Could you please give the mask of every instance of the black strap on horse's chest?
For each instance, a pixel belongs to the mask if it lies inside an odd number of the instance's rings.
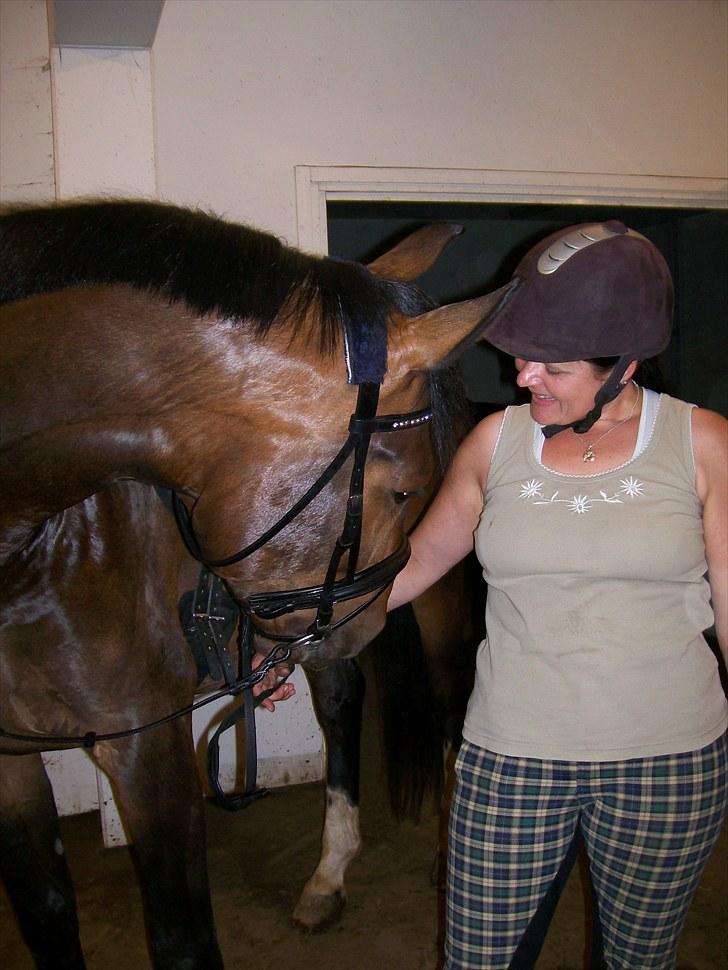
[[[239,608],[227,590],[222,580],[203,565],[199,571],[196,588],[184,594],[179,601],[178,610],[181,626],[196,663],[199,682],[208,676],[215,682],[224,680],[227,685],[234,683],[236,676],[228,646],[239,621]]]

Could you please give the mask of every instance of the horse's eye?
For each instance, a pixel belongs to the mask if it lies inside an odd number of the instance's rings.
[[[393,497],[396,504],[402,504],[408,500],[411,497],[417,494],[416,492],[412,491],[393,491]]]

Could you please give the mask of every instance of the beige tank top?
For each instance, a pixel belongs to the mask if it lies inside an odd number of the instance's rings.
[[[696,492],[689,405],[664,395],[654,396],[655,424],[644,448],[620,467],[593,475],[574,476],[552,471],[539,461],[534,451],[534,424],[527,405],[506,410],[487,480],[484,507],[475,535],[475,547],[488,587],[485,640],[479,647],[476,680],[464,727],[465,739],[501,754],[548,759],[607,761],[696,750],[718,738],[728,723],[728,706],[719,681],[717,662],[702,634],[713,624],[702,528],[702,507]]]

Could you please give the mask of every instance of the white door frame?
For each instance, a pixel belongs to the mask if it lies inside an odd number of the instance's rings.
[[[728,179],[640,175],[482,170],[299,165],[295,167],[298,246],[305,251],[321,254],[328,253],[327,206],[328,200],[349,201],[424,201],[428,202],[596,204],[686,208],[728,208]]]

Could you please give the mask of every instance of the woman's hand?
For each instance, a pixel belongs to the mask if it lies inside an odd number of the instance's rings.
[[[280,683],[280,680],[290,674],[291,668],[286,662],[274,666],[267,672],[262,680],[252,687],[253,696],[257,696],[269,689],[277,687],[271,695],[260,703],[260,706],[271,712],[275,710],[275,702],[288,700],[296,694],[295,686],[290,683]],[[256,652],[253,657],[251,666],[254,671],[266,659],[266,655]]]

